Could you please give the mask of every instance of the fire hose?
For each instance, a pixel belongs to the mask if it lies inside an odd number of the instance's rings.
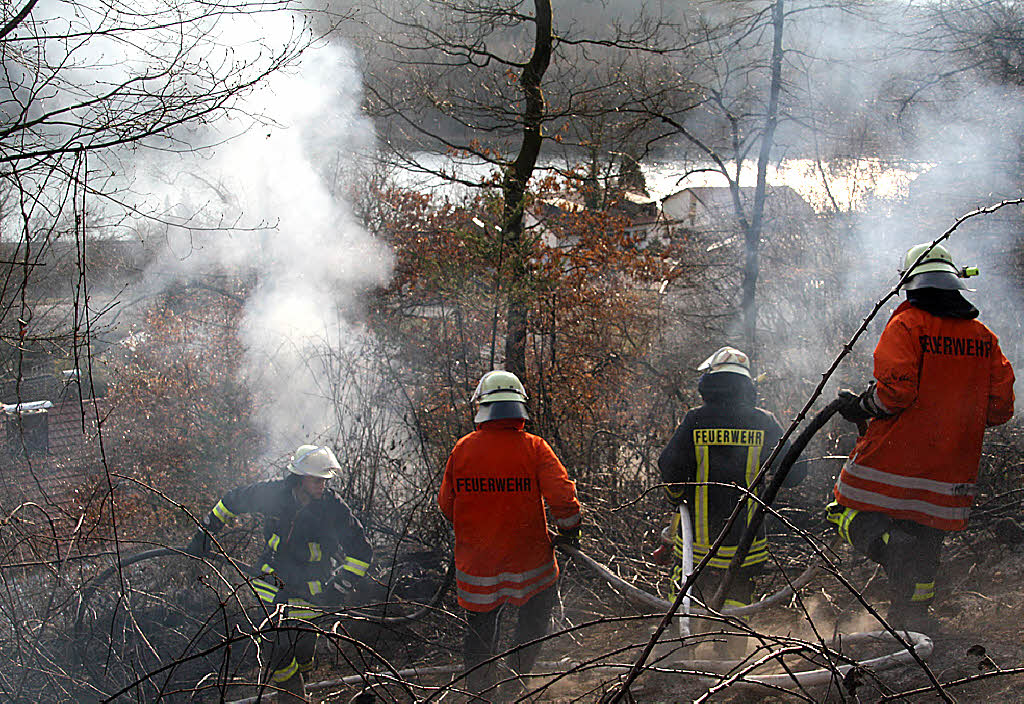
[[[758,532],[766,507],[771,506],[789,471],[813,437],[838,410],[840,405],[838,398],[821,410],[793,441],[761,497],[737,548],[735,562],[741,564]],[[560,549],[601,576],[628,597],[640,604],[666,611],[673,605],[668,601],[640,589],[620,578],[605,566],[571,546],[559,545]],[[757,602],[742,607],[726,607],[716,611],[724,615],[741,617],[754,613],[765,607],[787,601],[797,591],[811,581],[819,569],[818,564],[812,564],[789,585]],[[687,507],[683,504],[679,506],[681,536],[684,546],[683,568],[685,574],[690,574],[693,568],[692,525]],[[686,615],[691,613],[688,592],[683,598],[682,606]],[[708,613],[701,607],[696,610]]]
[[[898,636],[885,630],[842,635],[841,644],[849,645],[885,639],[900,643],[902,649],[891,654],[862,661],[802,672],[789,671],[778,674],[753,674],[745,672],[728,678],[723,682],[761,685],[776,688],[812,686],[831,682],[853,669],[883,670],[931,656],[933,644],[928,635],[903,631]],[[764,491],[737,550],[733,565],[740,563],[750,547],[767,509],[773,502],[788,472],[812,438],[839,409],[838,398],[820,411],[795,439]],[[717,610],[691,605],[688,590],[681,600],[681,613],[678,618],[680,636],[683,640],[690,635],[689,620],[691,615],[706,614],[740,617],[754,613],[766,607],[787,601],[814,578],[820,567],[813,563],[790,584],[757,602],[740,607],[728,607]],[[574,546],[558,543],[559,549],[600,576],[618,591],[637,603],[666,612],[674,605],[629,583]],[[96,577],[83,591],[76,620],[76,632],[80,627],[83,615],[92,596],[100,585],[118,570],[140,561],[185,552],[177,548],[157,548],[125,558]],[[378,617],[362,615],[369,620],[392,624],[416,620],[440,603],[454,579],[454,560],[449,562],[444,580],[431,599],[413,613],[402,616]],[[689,515],[685,505],[680,505],[680,527],[683,546],[683,570],[688,576],[693,570],[693,534]],[[735,668],[744,661],[706,661],[690,660],[680,663],[707,673],[726,667]],[[260,573],[250,565],[218,555],[216,559],[226,562],[251,578]],[[345,684],[378,676],[367,673],[340,681]],[[414,668],[408,674],[423,674],[425,670]],[[612,669],[629,669],[615,664]],[[807,650],[817,651],[817,647],[807,646]]]
[[[915,632],[873,631],[842,635],[841,644],[850,645],[886,639],[900,644],[901,649],[891,654],[835,667],[796,672],[791,670],[781,674],[742,674],[735,677],[737,683],[756,684],[779,688],[811,686],[828,683],[856,668],[879,671],[930,657],[933,647],[932,640],[927,635]],[[746,528],[724,582],[744,559],[757,533],[766,511],[772,504],[789,471],[812,438],[840,408],[841,399],[835,399],[819,412],[794,440],[767,486]],[[677,617],[681,640],[690,635],[689,620],[691,615],[699,613],[738,617],[749,615],[767,606],[787,600],[814,577],[820,567],[813,563],[793,582],[777,592],[757,602],[741,607],[728,607],[719,609],[691,608],[689,590],[680,599],[681,614]],[[558,545],[562,550],[595,572],[628,597],[639,603],[667,612],[673,607],[672,603],[644,591],[620,578],[609,569],[572,546]],[[680,507],[680,535],[683,546],[682,565],[684,575],[691,575],[693,568],[693,535],[689,513],[684,503]],[[714,664],[732,669],[743,664],[743,660],[702,661],[690,660],[682,663],[701,669],[713,669]],[[719,592],[727,588],[727,583]]]
[[[809,686],[826,684],[854,669],[881,671],[916,661],[914,656],[905,648],[891,654],[839,666],[835,668],[775,674],[747,674],[737,678],[737,683],[756,684],[779,688]],[[815,564],[810,566],[787,586],[757,602],[745,606],[727,607],[715,612],[700,606],[692,607],[688,595],[683,597],[682,606],[683,612],[678,618],[681,640],[690,635],[689,620],[692,615],[717,613],[724,616],[739,617],[750,615],[772,605],[786,602],[815,577],[821,567]],[[569,555],[579,564],[583,564],[605,580],[617,591],[638,604],[666,612],[672,606],[670,602],[635,586],[614,574],[610,569],[572,546],[560,545],[559,549]],[[836,641],[846,646],[886,640],[898,642],[888,631],[872,631],[844,635]],[[926,635],[914,632],[900,632],[919,658],[929,658],[933,648],[932,640]],[[726,668],[732,669],[742,664],[742,660],[689,660],[681,663],[702,672]],[[683,534],[683,570],[692,570],[693,560],[692,532]],[[684,504],[680,509],[682,525],[690,525],[690,520]]]
[[[193,557],[182,548],[163,547],[145,551],[123,558],[92,579],[82,590],[81,597],[77,610],[74,629],[77,635],[81,632],[83,620],[93,596],[99,587],[117,572],[135,563],[166,556],[175,555]],[[418,620],[431,610],[437,607],[454,581],[454,557],[448,563],[445,574],[441,584],[428,602],[420,604],[418,609],[408,615],[390,616],[377,616],[346,608],[345,613],[379,623],[393,625]],[[261,576],[261,571],[241,561],[218,554],[209,554],[205,559],[213,559],[228,565],[235,569],[247,578],[256,578]],[[331,610],[325,607],[325,613]]]

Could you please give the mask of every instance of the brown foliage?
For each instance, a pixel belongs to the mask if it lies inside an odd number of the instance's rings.
[[[122,521],[137,519],[143,524],[164,525],[171,513],[167,504],[151,494],[147,486],[202,513],[213,496],[221,494],[225,484],[241,483],[254,476],[250,465],[261,446],[250,420],[253,410],[250,395],[238,376],[242,351],[236,332],[238,313],[236,302],[212,293],[194,292],[163,296],[149,310],[111,362],[113,368],[110,395],[111,410],[105,426],[110,457],[116,458],[115,473],[137,480],[142,484],[125,483],[127,494],[122,504]]]
[[[624,457],[621,438],[649,435],[651,387],[657,384],[644,362],[660,334],[658,286],[678,275],[671,247],[654,246],[629,228],[631,221],[614,197],[598,210],[572,205],[583,201],[580,181],[542,183],[528,205],[528,248],[511,251],[498,227],[484,223],[498,221],[501,203],[483,196],[461,206],[394,189],[380,194],[390,216],[380,222],[380,232],[397,254],[396,278],[377,303],[375,325],[381,335],[399,348],[423,422],[423,432],[441,462],[457,436],[472,428],[468,397],[482,372],[502,364],[505,300],[513,290],[530,302],[526,385],[529,392],[533,431],[547,438],[576,477],[584,480],[616,471],[636,459]],[[509,274],[518,268],[526,273],[518,278]],[[518,267],[510,260],[522,256]]]

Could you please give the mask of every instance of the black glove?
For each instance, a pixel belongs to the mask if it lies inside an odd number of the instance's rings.
[[[576,549],[580,549],[581,525],[578,525],[572,528],[559,528],[557,534],[552,536],[552,545],[565,545]]]
[[[204,557],[209,554],[212,540],[209,533],[205,528],[200,528],[194,534],[184,549],[184,551],[190,555],[200,558]]]
[[[188,554],[201,558],[209,554],[211,550],[212,542],[211,536],[223,525],[220,520],[215,518],[212,514],[208,514],[201,522],[201,526],[194,534],[184,550]]]
[[[327,582],[321,596],[320,602],[325,605],[345,605],[358,588],[357,580],[360,579],[348,571],[342,569],[335,573]]]
[[[875,398],[876,381],[872,381],[865,390],[859,396],[847,389],[840,390],[837,397],[843,401],[838,411],[843,418],[850,422],[860,425],[873,418],[883,418],[892,415],[879,406]]]
[[[838,409],[839,414],[847,421],[859,425],[863,424],[873,416],[861,406],[861,400],[859,396],[849,389],[843,389],[839,391],[837,396],[842,402]]]

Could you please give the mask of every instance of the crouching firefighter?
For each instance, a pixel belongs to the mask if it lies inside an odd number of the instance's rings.
[[[688,412],[659,457],[659,467],[669,500],[676,506],[685,501],[689,506],[693,521],[693,559],[695,564],[707,556],[738,502],[745,502],[747,509],[731,527],[726,539],[693,584],[692,595],[706,605],[712,598],[733,557],[756,506],[756,501],[747,490],[783,434],[782,429],[772,413],[756,407],[756,390],[751,376],[749,357],[735,348],[723,346],[697,368],[702,374],[697,388],[705,403]],[[739,607],[752,603],[754,578],[768,558],[766,535],[763,523],[726,596],[724,606]],[[672,524],[674,564],[670,599],[674,599],[687,575],[683,574],[683,543],[678,533],[678,513]],[[746,637],[732,635],[718,638],[714,641],[715,656],[728,659],[740,659],[746,651]],[[806,467],[801,465],[789,472],[783,486],[795,486],[806,476]],[[710,631],[710,621],[692,619],[692,633]],[[788,443],[776,457],[782,458],[788,449]]]
[[[354,590],[365,576],[371,560],[372,550],[361,525],[344,501],[325,484],[341,469],[333,451],[326,446],[302,445],[296,450],[287,467],[288,475],[283,479],[260,482],[237,488],[227,493],[205,518],[186,549],[191,554],[202,557],[210,551],[211,539],[231,518],[239,514],[258,513],[263,515],[265,545],[261,559],[260,576],[252,580],[252,586],[272,617],[260,627],[265,632],[260,645],[261,683],[279,691],[278,702],[305,701],[304,674],[313,668],[317,636],[313,620],[322,614],[320,604],[337,600],[334,592]],[[341,562],[340,570],[332,576],[332,557]]]
[[[960,292],[968,289],[962,279],[977,272],[973,269],[959,270],[944,246],[924,244],[914,246],[906,253],[901,274],[910,269],[903,286],[907,299],[897,307],[884,329],[874,351],[874,380],[860,396],[843,389],[838,396],[845,401],[839,412],[851,423],[867,424],[840,473],[834,491],[834,502],[827,507],[828,519],[837,526],[840,536],[885,569],[892,603],[886,619],[893,628],[930,633],[938,626],[928,611],[934,599],[942,547],[947,532],[964,529],[974,498],[985,427],[1007,422],[1012,417],[1014,373],[993,332],[977,319],[979,312]]]
[[[477,695],[488,691],[501,676],[495,662],[483,664],[497,654],[501,617],[506,606],[516,607],[517,623],[512,654],[506,660],[512,675],[529,674],[539,654],[540,643],[521,647],[546,635],[557,591],[558,565],[549,533],[544,503],[549,507],[558,532],[553,541],[579,546],[581,511],[574,484],[546,441],[523,430],[528,418],[525,387],[513,373],[495,369],[481,378],[471,400],[477,404],[476,430],[458,440],[448,459],[438,497],[439,509],[454,527],[457,601],[466,611],[464,654],[466,688]],[[513,679],[498,696],[503,698],[522,692],[521,682]],[[476,701],[488,701],[494,697],[486,695]]]

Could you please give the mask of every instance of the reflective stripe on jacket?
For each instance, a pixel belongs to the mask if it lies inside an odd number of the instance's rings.
[[[438,498],[439,508],[454,527],[457,594],[460,605],[471,611],[486,612],[506,602],[519,605],[557,580],[558,568],[548,534],[545,501],[555,521],[561,528],[572,528],[580,523],[580,507],[573,482],[568,477],[564,467],[544,440],[523,430],[525,421],[518,419],[502,419],[481,423],[476,431],[460,439],[448,459]]]
[[[342,568],[358,576],[365,576],[373,553],[361,524],[343,500],[331,489],[326,489],[321,497],[300,507],[291,490],[296,480],[283,479],[260,482],[237,488],[227,493],[211,512],[212,516],[222,522],[238,514],[258,513],[264,516],[263,530],[265,543],[262,558],[262,573],[271,574],[284,585],[290,603],[293,597],[305,600],[318,597],[331,572],[331,557],[344,558]],[[256,590],[264,600],[264,591]]]
[[[839,477],[834,492],[837,502],[852,509],[875,511],[943,530],[959,530],[965,528],[974,498],[985,426],[1002,424],[1012,418],[1014,373],[994,334],[978,320],[936,316],[904,301],[894,312],[880,338],[874,354],[875,398],[893,416],[871,420],[865,435],[859,439]]]

